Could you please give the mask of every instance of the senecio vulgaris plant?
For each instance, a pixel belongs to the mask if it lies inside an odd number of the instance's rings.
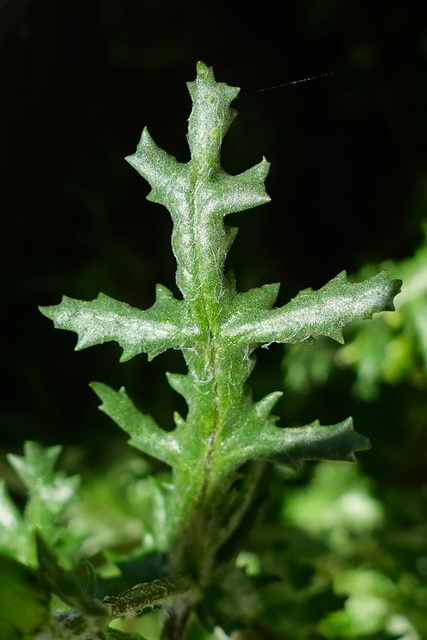
[[[176,282],[183,298],[178,299],[162,285],[157,285],[155,303],[147,310],[140,310],[102,294],[88,302],[64,297],[60,305],[41,308],[43,314],[54,321],[55,327],[78,333],[77,349],[116,340],[123,349],[122,362],[145,352],[150,360],[167,349],[181,350],[189,373],[167,373],[170,386],[184,397],[189,410],[185,417],[175,413],[175,429],[167,431],[137,409],[123,388],[117,391],[98,381],[91,386],[102,401],[101,409],[129,434],[131,445],[164,463],[171,469],[170,485],[155,488],[163,494],[164,511],[154,515],[158,546],[167,552],[170,577],[104,599],[108,619],[140,611],[149,605],[166,604],[162,640],[183,639],[194,611],[198,610],[213,585],[220,583],[234,562],[242,530],[248,527],[247,517],[258,498],[266,466],[271,463],[295,466],[303,459],[355,461],[354,452],[369,448],[368,440],[354,431],[351,417],[335,425],[323,426],[317,422],[297,428],[281,428],[271,412],[282,392],[276,391],[255,402],[246,383],[255,363],[254,351],[267,343],[305,343],[320,335],[342,342],[342,328],[351,321],[371,317],[373,313],[393,309],[393,299],[401,287],[398,280],[388,280],[385,271],[360,283],[349,283],[344,271],[319,290],[305,289],[283,307],[274,308],[280,285],[272,284],[239,293],[232,273],[224,273],[225,259],[238,230],[223,223],[226,216],[270,201],[263,184],[270,167],[266,159],[236,177],[228,174],[221,167],[220,154],[222,141],[237,112],[229,106],[240,90],[215,81],[212,69],[198,62],[196,80],[188,84],[193,105],[187,134],[192,159],[184,165],[157,146],[145,128],[136,152],[126,160],[152,185],[148,200],[166,206],[173,219],[172,247],[177,262]]]

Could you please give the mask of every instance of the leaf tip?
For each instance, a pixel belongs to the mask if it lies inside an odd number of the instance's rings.
[[[89,383],[89,387],[93,390],[100,400],[103,402],[106,394],[111,390],[109,386],[104,383],[95,381],[93,381]],[[100,410],[102,406],[103,405],[100,405]]]
[[[198,78],[203,79],[208,75],[210,68],[202,61],[198,61],[196,66],[197,76]]]

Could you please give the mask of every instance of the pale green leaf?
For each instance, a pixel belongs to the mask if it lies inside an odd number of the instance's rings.
[[[196,325],[188,323],[185,302],[174,299],[170,291],[158,284],[156,291],[156,301],[152,307],[145,311],[134,308],[127,304],[113,299],[101,293],[94,301],[81,301],[64,296],[61,304],[39,309],[43,314],[53,320],[56,328],[71,330],[78,334],[77,350],[110,341],[117,341],[124,351],[121,360],[125,361],[145,351],[151,359],[168,348],[183,347],[199,333]]]
[[[25,508],[25,517],[29,531],[33,527],[38,527],[42,533],[58,551],[61,555],[61,560],[67,564],[72,564],[73,557],[80,544],[80,538],[67,530],[66,524],[68,516],[68,508],[80,499],[79,492],[80,480],[78,476],[67,477],[62,471],[55,471],[54,468],[61,451],[61,446],[56,446],[45,448],[35,442],[27,441],[24,445],[24,456],[8,455],[8,459],[11,465],[28,488],[28,498]],[[59,526],[60,522],[64,526]]]
[[[203,62],[197,62],[197,80],[187,83],[193,106],[189,121],[188,140],[192,158],[202,164],[213,166],[219,165],[221,145],[223,139],[237,114],[236,110],[229,108],[230,103],[236,98],[239,92],[239,88],[230,86],[224,83],[216,82],[212,68],[207,67]]]
[[[180,452],[178,443],[173,433],[166,431],[159,427],[152,417],[139,411],[127,395],[124,387],[117,391],[102,383],[94,382],[90,385],[102,401],[100,409],[110,417],[125,431],[131,436],[129,443],[142,451],[171,465],[175,463]]]
[[[8,554],[19,560],[27,563],[31,562],[33,555],[33,537],[31,529],[19,510],[7,492],[4,480],[0,478],[0,551]]]
[[[67,507],[78,499],[77,493],[79,488],[80,480],[79,476],[66,477],[64,473],[59,471],[54,471],[54,467],[61,450],[61,446],[56,446],[45,449],[37,443],[29,441],[24,444],[24,456],[8,455],[9,462],[28,487],[29,499],[26,509],[26,514],[32,524],[42,526],[48,523],[52,523]]]
[[[354,431],[352,419],[349,418],[335,425],[323,426],[317,421],[307,426],[295,428],[281,428],[267,424],[258,435],[255,431],[255,424],[247,425],[247,429],[241,429],[237,439],[230,442],[231,446],[225,447],[227,454],[223,456],[229,459],[233,466],[237,466],[249,459],[264,459],[281,464],[296,466],[303,460],[328,460],[355,461],[354,452],[368,449],[370,445],[368,439]]]
[[[300,428],[279,428],[271,411],[281,393],[275,392],[254,403],[246,384],[255,362],[253,352],[258,346],[276,342],[300,343],[322,334],[342,342],[342,328],[352,321],[371,317],[373,313],[393,309],[393,296],[399,291],[400,281],[390,281],[384,273],[354,285],[348,282],[344,271],[317,292],[307,288],[282,308],[273,308],[279,288],[274,284],[238,294],[233,275],[224,273],[224,265],[237,230],[225,227],[224,217],[269,201],[264,184],[269,166],[266,160],[234,177],[221,168],[220,155],[223,139],[237,112],[229,108],[239,89],[216,82],[212,69],[199,62],[196,80],[188,85],[193,105],[187,129],[191,160],[183,165],[156,144],[145,129],[135,154],[126,159],[151,185],[150,200],[167,206],[173,220],[172,247],[177,263],[176,282],[184,298],[178,302],[167,289],[158,286],[155,305],[143,312],[103,295],[90,303],[65,298],[60,305],[42,310],[58,327],[78,332],[77,349],[114,339],[123,349],[122,361],[144,351],[151,358],[169,348],[182,350],[189,374],[168,374],[169,384],[184,397],[188,407],[185,418],[175,413],[175,431],[167,432],[136,408],[123,389],[116,391],[100,383],[92,384],[103,403],[101,409],[130,435],[130,444],[172,466],[167,496],[164,483],[153,482],[150,502],[160,515],[154,519],[152,530],[161,548],[169,548],[172,571],[192,574],[204,584],[212,580],[222,545],[244,526],[258,495],[257,490],[265,460],[294,466],[306,459],[355,460],[354,452],[368,448],[368,440],[354,432],[351,419],[326,427],[317,422]],[[260,470],[252,478],[248,467]],[[128,601],[140,596],[133,589]],[[262,461],[245,466],[246,460]]]
[[[376,312],[394,310],[393,298],[400,290],[401,280],[389,280],[385,271],[360,283],[348,283],[345,271],[341,273],[319,290],[305,289],[283,307],[267,312],[257,308],[238,310],[223,324],[223,335],[234,340],[243,341],[250,340],[257,343],[283,342],[288,343],[298,343],[306,341],[312,337],[324,335],[343,343],[342,328],[351,321],[370,318]]]

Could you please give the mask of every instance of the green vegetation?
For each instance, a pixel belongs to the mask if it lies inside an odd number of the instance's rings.
[[[61,303],[41,310],[57,327],[77,332],[79,349],[115,340],[123,349],[122,362],[145,352],[150,360],[170,348],[181,351],[189,372],[185,374],[167,373],[169,385],[186,400],[187,415],[175,414],[175,429],[166,430],[137,408],[124,389],[116,390],[99,381],[90,385],[102,401],[101,409],[129,435],[129,443],[147,457],[130,457],[88,488],[80,488],[78,479],[53,470],[60,450],[27,443],[24,457],[11,456],[9,460],[29,490],[24,518],[4,490],[0,498],[4,523],[0,539],[4,553],[35,569],[41,594],[49,587],[55,611],[46,623],[49,604],[45,598],[33,626],[23,630],[19,619],[10,621],[10,637],[74,638],[173,640],[287,637],[306,639],[364,636],[404,626],[407,620],[389,603],[390,580],[384,571],[370,569],[367,548],[360,549],[356,541],[361,537],[375,545],[375,534],[384,522],[384,513],[370,493],[370,486],[348,462],[355,461],[355,452],[369,448],[368,440],[354,431],[351,417],[326,427],[316,421],[301,427],[281,427],[271,412],[282,392],[276,391],[254,401],[247,381],[255,364],[254,350],[274,342],[300,346],[315,355],[314,340],[321,336],[342,343],[346,324],[371,318],[374,313],[394,310],[393,299],[400,289],[400,280],[390,280],[384,270],[358,283],[349,282],[344,271],[316,292],[307,288],[282,307],[274,308],[279,286],[272,284],[239,293],[232,273],[224,272],[225,260],[238,230],[224,225],[223,217],[268,202],[264,184],[269,166],[265,160],[237,176],[228,175],[220,165],[221,143],[237,112],[229,108],[239,89],[216,82],[212,70],[199,62],[196,80],[188,85],[193,104],[188,131],[191,160],[184,165],[158,147],[145,129],[135,154],[126,159],[151,185],[149,200],[167,206],[173,221],[172,246],[177,263],[176,282],[182,298],[158,284],[154,306],[143,312],[103,294],[88,302],[64,297]],[[308,490],[300,488],[296,480],[302,461],[321,460]],[[332,552],[345,546],[345,564],[326,568]],[[258,516],[270,487],[273,497],[263,526]],[[85,559],[89,586],[83,586],[76,568]],[[122,579],[128,566],[139,567],[133,583]],[[284,480],[292,481],[285,499],[278,490]],[[10,569],[6,567],[19,583],[23,564]],[[328,495],[340,508],[328,510]],[[359,561],[368,567],[364,572],[353,568]],[[394,589],[396,603],[404,586]],[[326,608],[320,603],[325,596],[330,599]],[[343,610],[341,598],[347,598],[347,609]]]

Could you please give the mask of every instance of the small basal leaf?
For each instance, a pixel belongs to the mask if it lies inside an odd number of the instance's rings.
[[[111,619],[123,616],[129,616],[137,613],[145,609],[160,605],[167,605],[184,596],[191,599],[197,596],[198,588],[195,582],[187,577],[177,576],[152,581],[148,583],[138,584],[132,588],[123,592],[116,596],[106,596],[102,602],[109,608]]]

